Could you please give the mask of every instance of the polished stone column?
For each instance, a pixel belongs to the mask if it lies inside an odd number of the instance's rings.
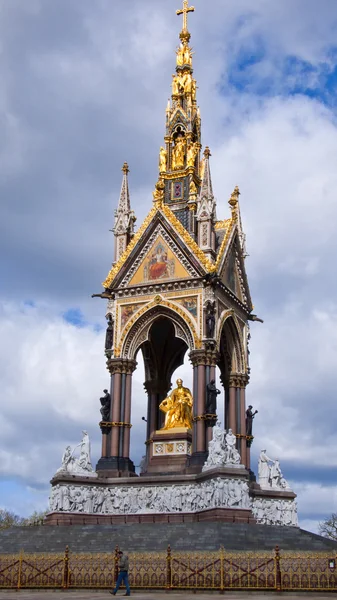
[[[247,454],[246,431],[246,412],[245,391],[245,387],[240,388],[240,399],[241,421],[241,427],[240,434],[243,436],[240,441],[240,449],[241,459],[242,463],[246,465],[247,468],[250,468],[250,463],[248,466],[247,459]]]
[[[204,453],[206,450],[205,425],[205,421],[200,418],[205,414],[206,402],[206,365],[200,364],[198,366],[198,393],[195,401],[197,406],[198,418],[197,422],[196,451],[199,453]]]
[[[206,403],[207,385],[212,378],[215,378],[215,368],[217,360],[217,353],[212,349],[206,349],[200,350],[196,350],[190,353],[190,357],[193,367],[193,396],[194,402],[193,415],[192,451],[192,455],[189,461],[190,472],[200,472],[207,457],[208,447],[208,443],[212,436],[210,431],[211,427],[208,427],[206,417]]]
[[[131,425],[131,403],[132,381],[132,373],[126,373],[125,390],[125,404],[124,423]],[[123,434],[124,434],[123,445],[123,459],[130,459],[130,437],[131,427],[126,425]]]
[[[136,362],[132,360],[118,359],[109,359],[107,365],[111,375],[111,421],[102,427],[103,442],[102,440],[102,458],[98,461],[96,469],[102,477],[112,477],[125,476],[134,474],[135,469],[133,464],[129,457],[130,453],[131,401],[132,374],[136,367]]]
[[[160,429],[164,423],[165,415],[159,409],[160,402],[165,399],[169,393],[170,385],[167,381],[160,379],[155,379],[149,380],[143,384],[148,396],[147,419],[147,438],[146,442],[147,446],[147,462],[149,462],[151,455],[151,450],[152,438],[156,431]]]
[[[230,375],[229,386],[228,421],[228,427],[232,429],[233,433],[237,436],[237,448],[241,456],[241,461],[248,469],[249,451],[247,455],[246,424],[246,416],[245,393],[245,389],[248,382],[248,375],[235,373]]]

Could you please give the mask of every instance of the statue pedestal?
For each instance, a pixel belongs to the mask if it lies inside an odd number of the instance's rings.
[[[152,436],[150,440],[149,457],[147,469],[145,474],[154,473],[160,475],[175,473],[184,473],[186,469],[187,461],[192,452],[192,430],[182,427],[178,427],[173,429],[156,431]]]

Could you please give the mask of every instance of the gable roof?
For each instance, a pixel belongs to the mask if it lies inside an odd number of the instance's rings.
[[[135,249],[143,244],[145,239],[149,237],[151,227],[151,231],[158,220],[168,223],[177,235],[175,240],[178,244],[180,240],[190,253],[192,257],[197,260],[203,273],[211,273],[215,271],[216,267],[206,256],[185,228],[177,218],[168,206],[162,203],[157,202],[151,210],[143,222],[140,228],[133,238],[120,258],[112,267],[106,279],[102,284],[105,289],[110,288],[118,277],[122,268],[128,260]]]

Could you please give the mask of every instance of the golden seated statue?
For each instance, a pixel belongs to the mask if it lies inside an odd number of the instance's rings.
[[[192,418],[193,396],[188,388],[183,387],[183,381],[179,378],[176,383],[178,387],[172,391],[170,395],[162,401],[159,407],[161,411],[165,413],[165,422],[164,427],[160,430],[166,430],[181,427],[185,427],[192,430]]]

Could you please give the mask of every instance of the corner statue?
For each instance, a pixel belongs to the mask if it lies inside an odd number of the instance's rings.
[[[171,395],[162,401],[159,407],[161,411],[166,414],[164,427],[161,429],[166,430],[181,427],[185,427],[192,430],[192,414],[193,398],[191,393],[188,388],[183,387],[183,381],[179,378],[176,383],[178,387],[172,391]]]

